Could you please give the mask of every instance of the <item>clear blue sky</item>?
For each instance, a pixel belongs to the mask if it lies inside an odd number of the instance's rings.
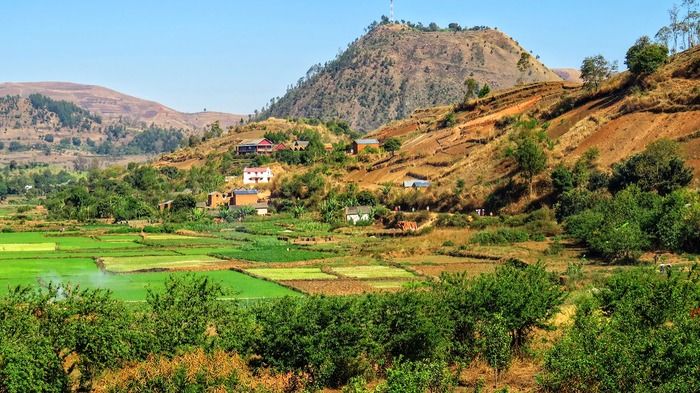
[[[316,1],[271,0],[263,1],[221,0],[180,1],[128,0],[113,1],[107,0],[5,0],[2,5],[0,29],[0,82],[60,81],[99,85],[141,98],[153,100],[182,112],[217,111],[245,114],[263,106],[270,98],[283,95],[288,85],[293,84],[314,64],[329,61],[350,42],[364,33],[364,28],[383,15],[389,15],[389,0]],[[668,12],[675,0],[590,0],[586,1],[520,0],[395,0],[395,18],[426,24],[434,22],[444,27],[452,21],[465,26],[483,25],[497,28],[512,37],[550,68],[579,68],[584,57],[601,53],[610,60],[618,59],[622,69],[625,51],[642,35],[653,35],[668,22]]]

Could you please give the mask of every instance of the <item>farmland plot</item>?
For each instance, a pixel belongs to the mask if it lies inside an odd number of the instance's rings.
[[[216,258],[205,255],[168,255],[164,256],[144,256],[122,257],[107,257],[101,258],[106,270],[110,272],[119,273],[159,269],[173,269],[194,268],[221,263],[221,259]]]

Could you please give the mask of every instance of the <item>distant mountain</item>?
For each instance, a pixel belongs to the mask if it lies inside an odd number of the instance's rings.
[[[339,118],[349,122],[353,128],[362,131],[370,131],[389,121],[408,117],[415,108],[454,104],[463,101],[466,90],[463,82],[472,77],[481,85],[488,84],[492,90],[506,89],[522,83],[549,81],[561,81],[560,77],[540,63],[536,56],[532,56],[515,41],[498,30],[484,28],[430,31],[422,30],[404,25],[379,25],[350,45],[345,52],[326,64],[313,66],[305,76],[279,100],[273,100],[259,118],[292,116],[325,119]]]
[[[216,112],[182,113],[155,102],[133,97],[104,87],[63,82],[47,82],[9,83],[0,83],[0,97],[18,95],[25,98],[31,94],[38,93],[56,100],[63,100],[75,103],[79,106],[101,116],[106,121],[122,119],[128,119],[135,123],[155,124],[160,127],[182,129],[189,131],[200,130],[218,120],[223,128],[238,125],[241,119],[247,119],[247,115],[240,115]]]
[[[559,69],[553,69],[552,71],[555,73],[565,81],[579,83],[583,83],[583,80],[581,78],[581,74],[580,70],[567,68],[563,68]]]
[[[230,127],[239,125],[244,116],[213,112],[204,112],[192,114],[177,112],[158,103],[129,96],[103,87],[57,82],[35,83],[0,83],[0,165],[14,161],[19,163],[34,162],[43,162],[68,168],[76,168],[84,164],[86,158],[95,158],[103,165],[133,161],[144,161],[153,155],[174,150],[180,146],[189,134],[203,135],[207,131],[219,133]],[[212,127],[218,120],[219,128]]]

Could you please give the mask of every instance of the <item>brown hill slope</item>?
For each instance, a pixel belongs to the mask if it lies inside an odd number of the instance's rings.
[[[521,71],[517,65],[523,53],[528,54],[516,41],[497,30],[421,31],[402,25],[380,25],[355,42],[339,57],[323,66],[314,66],[304,79],[262,114],[263,118],[269,116],[279,117],[338,118],[348,121],[356,129],[363,131],[372,130],[389,121],[406,117],[416,108],[458,103],[463,99],[465,92],[464,81],[471,77],[481,85],[489,84],[492,90],[506,89],[521,83],[562,80],[533,57],[529,57]]]
[[[557,164],[572,165],[589,147],[598,147],[600,154],[597,164],[602,169],[643,150],[649,143],[660,138],[669,138],[680,142],[686,153],[687,163],[695,168],[695,185],[700,174],[700,47],[675,56],[656,73],[636,81],[627,73],[620,74],[606,83],[600,91],[593,93],[583,90],[580,85],[565,83],[539,83],[499,92],[481,100],[471,102],[465,109],[455,113],[456,124],[447,128],[442,120],[454,107],[440,107],[415,111],[409,119],[389,123],[370,135],[383,141],[391,137],[402,139],[403,147],[395,157],[387,155],[367,164],[355,166],[345,179],[372,188],[386,182],[396,182],[413,178],[425,178],[433,181],[432,193],[437,194],[453,187],[460,178],[466,182],[466,197],[476,204],[483,203],[487,195],[515,174],[515,166],[503,156],[510,136],[515,130],[505,125],[507,116],[518,116],[522,119],[534,118],[553,142],[553,148],[548,151],[548,166],[553,169]],[[541,186],[547,187],[549,172],[540,176]]]
[[[130,119],[135,123],[143,122],[148,125],[152,123],[163,128],[172,128],[188,130],[200,130],[218,120],[223,128],[238,124],[241,119],[248,116],[216,112],[184,113],[176,111],[156,102],[141,99],[99,86],[77,84],[73,83],[58,82],[14,83],[0,83],[0,96],[15,95],[26,97],[34,93],[38,93],[54,99],[72,102],[94,113],[101,115],[107,122],[121,118]]]

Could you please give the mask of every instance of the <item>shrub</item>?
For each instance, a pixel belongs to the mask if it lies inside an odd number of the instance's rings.
[[[530,235],[527,231],[519,229],[503,228],[496,230],[488,230],[479,232],[473,235],[469,242],[473,244],[488,245],[509,244],[528,241],[530,239]]]

